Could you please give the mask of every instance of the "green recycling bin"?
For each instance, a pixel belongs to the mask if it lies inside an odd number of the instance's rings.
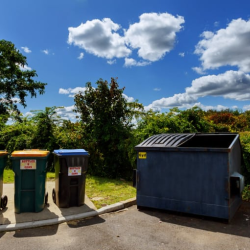
[[[8,201],[8,199],[6,195],[5,196],[1,195],[3,194],[3,175],[4,169],[6,165],[8,154],[8,152],[4,151],[0,151],[0,198],[1,196],[0,204],[0,208],[5,209],[7,205]]]
[[[30,212],[39,212],[43,210],[46,203],[47,205],[48,197],[48,193],[45,192],[46,190],[45,186],[46,182],[46,171],[49,153],[49,151],[35,149],[37,150],[32,150],[14,151],[11,156],[12,168],[15,174],[15,190],[14,199],[15,209],[15,213]]]

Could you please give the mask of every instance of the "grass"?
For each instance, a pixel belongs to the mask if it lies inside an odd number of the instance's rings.
[[[91,200],[97,208],[100,208],[107,205],[114,204],[114,203],[132,198],[136,196],[136,189],[132,186],[132,182],[126,181],[122,179],[110,179],[106,178],[87,175],[85,187],[85,191],[87,195]],[[7,169],[4,170],[3,181],[5,183],[14,183],[14,171]],[[47,181],[54,181],[55,177],[55,173],[47,172]]]

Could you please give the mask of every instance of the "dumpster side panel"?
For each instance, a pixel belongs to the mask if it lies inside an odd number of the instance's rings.
[[[155,151],[145,150],[146,158],[143,159],[139,157],[140,152],[138,152],[137,167],[139,176],[137,186],[137,205],[142,206],[177,211],[223,218],[228,218],[228,202],[226,198],[228,197],[225,187],[228,183],[228,174],[227,170],[228,162],[228,153],[221,152],[197,151],[193,150],[187,152],[179,150],[173,151]]]
[[[234,172],[241,173],[241,159],[242,155],[240,143],[239,139],[237,139],[233,146],[229,155],[229,182],[228,186],[229,194],[231,193],[230,186],[230,177]],[[229,219],[231,219],[238,209],[242,202],[241,192],[236,195],[230,195],[229,204]]]

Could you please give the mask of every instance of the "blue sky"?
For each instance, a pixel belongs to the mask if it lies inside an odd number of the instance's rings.
[[[118,77],[119,87],[125,87],[124,93],[129,100],[137,100],[147,108],[164,112],[173,107],[184,109],[199,106],[205,110],[213,108],[218,110],[226,108],[248,110],[250,105],[250,0],[233,1],[229,0],[214,1],[178,0],[173,1],[163,0],[146,1],[138,0],[134,1],[108,0],[36,0],[10,0],[1,2],[0,29],[0,39],[10,40],[27,57],[28,67],[37,71],[38,76],[37,80],[47,83],[45,94],[36,98],[27,98],[27,107],[21,110],[25,115],[31,110],[42,109],[53,106],[65,106],[60,112],[61,117],[72,119],[76,116],[72,112],[74,101],[74,94],[80,90],[84,91],[85,83],[91,81],[93,85],[100,78],[110,81],[111,77]]]

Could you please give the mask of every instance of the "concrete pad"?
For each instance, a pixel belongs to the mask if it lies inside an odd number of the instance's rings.
[[[20,223],[40,221],[53,219],[57,219],[60,217],[65,217],[72,216],[73,219],[75,215],[86,213],[97,210],[95,206],[85,194],[85,205],[78,207],[63,208],[59,208],[54,203],[52,199],[52,190],[55,186],[55,182],[48,181],[46,184],[46,191],[49,195],[48,204],[44,209],[44,210],[38,213],[24,213],[16,214],[14,211],[14,184],[3,184],[3,195],[8,195],[8,202],[7,206],[4,210],[0,211],[0,225],[16,224]]]

